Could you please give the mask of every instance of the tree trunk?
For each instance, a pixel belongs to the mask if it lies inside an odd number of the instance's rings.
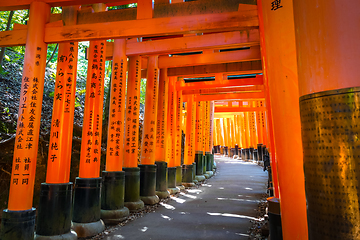
[[[6,27],[6,31],[8,31],[10,29],[12,18],[14,14],[14,11],[10,11],[8,18],[7,26]],[[0,66],[2,66],[3,59],[5,54],[5,49],[7,48],[3,47],[2,47],[0,51]]]

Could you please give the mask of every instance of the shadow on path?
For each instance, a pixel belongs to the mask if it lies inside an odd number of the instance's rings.
[[[104,235],[102,239],[127,239],[131,240],[164,239],[212,239],[216,240],[223,239],[229,240],[234,239],[248,239],[249,236],[247,232],[251,226],[250,220],[256,219],[256,211],[261,197],[266,191],[267,173],[262,171],[261,167],[253,163],[236,160],[230,158],[215,156],[215,160],[217,163],[217,173],[199,188],[189,189],[166,203],[161,203],[161,206],[154,212],[144,215],[143,217],[131,222],[116,230]]]

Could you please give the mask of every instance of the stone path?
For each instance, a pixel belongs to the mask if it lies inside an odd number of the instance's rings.
[[[249,162],[245,162],[225,157],[216,156],[215,160],[217,163],[217,173],[199,188],[189,189],[187,193],[181,193],[178,197],[174,197],[166,204],[162,204],[155,212],[147,214],[143,217],[136,220],[108,234],[102,239],[120,239],[139,240],[152,239],[156,240],[161,239],[200,239],[215,240],[224,239],[228,240],[235,239],[249,239],[247,232],[251,225],[250,220],[256,218],[256,211],[260,198],[266,191],[267,172],[263,172],[261,167]]]

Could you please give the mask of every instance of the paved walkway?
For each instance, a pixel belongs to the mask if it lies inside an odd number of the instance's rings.
[[[163,239],[179,239],[183,240],[190,239],[225,240],[238,239],[248,239],[247,232],[251,225],[250,220],[256,217],[256,210],[261,196],[266,190],[267,173],[263,171],[261,167],[249,162],[216,156],[215,159],[218,169],[216,175],[209,179],[206,184],[199,188],[190,190],[186,193],[182,193],[179,197],[173,199],[166,204],[162,204],[155,212],[147,214],[143,217],[131,222],[106,236],[104,239],[154,240]]]

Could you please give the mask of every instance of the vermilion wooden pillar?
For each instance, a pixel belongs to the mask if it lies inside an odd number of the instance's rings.
[[[177,169],[176,160],[176,110],[177,95],[176,86],[177,77],[169,77],[169,82],[168,115],[168,131],[169,135],[168,140],[168,191],[172,194],[180,191],[180,189],[176,187],[177,183],[176,182],[176,173]]]
[[[207,120],[208,128],[207,132],[208,136],[206,144],[207,144],[207,154],[206,159],[207,157],[207,167],[206,165],[207,175],[208,173],[211,177],[213,174],[214,160],[213,149],[214,143],[213,145],[214,133],[214,101],[209,101],[208,104],[208,116],[207,114],[208,122]]]
[[[107,224],[114,224],[123,221],[129,214],[129,209],[124,206],[125,182],[125,173],[122,169],[123,161],[124,137],[125,95],[126,85],[127,57],[125,53],[126,49],[126,39],[115,39],[114,42],[111,83],[110,96],[109,118],[106,159],[106,167],[102,174],[103,181],[101,202],[101,219]]]
[[[193,95],[190,95],[186,104],[186,124],[185,141],[184,160],[184,164],[182,167],[182,184],[186,187],[191,187],[195,185],[193,181],[194,163],[193,165],[194,159],[194,149],[195,127],[195,117],[196,117],[194,113],[195,104]]]
[[[182,130],[183,126],[182,122],[183,116],[183,100],[182,91],[176,91],[175,120],[175,161],[177,170],[176,173],[176,185],[180,190],[184,189],[184,187],[182,184],[182,161],[181,157],[182,143]],[[175,84],[175,91],[176,89],[176,82],[183,81],[180,77],[180,79],[176,79]]]
[[[203,138],[202,131],[203,126],[202,115],[202,110],[203,112],[202,104],[199,100],[197,103],[196,101],[196,115],[195,136],[195,153],[196,173],[196,180],[201,181],[205,180],[205,176],[203,176],[204,172],[203,173],[204,168],[203,153],[203,141],[202,136]]]
[[[150,56],[148,60],[147,73],[146,95],[145,98],[145,109],[143,129],[142,139],[141,146],[141,154],[140,161],[141,159],[140,172],[140,195],[143,202],[148,205],[153,205],[159,202],[159,198],[156,194],[156,176],[155,153],[156,131],[157,104],[158,100],[159,71],[158,66],[158,56]]]
[[[22,81],[15,143],[9,195],[8,208],[3,211],[1,225],[1,239],[33,239],[34,235],[35,219],[35,210],[32,206],[38,146],[43,91],[46,60],[47,46],[44,42],[45,24],[49,21],[50,9],[49,5],[42,2],[32,2],[30,6],[30,14],[28,24]]]
[[[266,50],[265,60],[267,63],[265,70],[269,79],[269,89],[273,122],[277,163],[278,177],[280,189],[280,199],[282,230],[284,239],[307,239],[307,223],[305,193],[304,179],[303,156],[301,137],[301,129],[299,107],[299,94],[296,55],[295,36],[293,8],[293,1],[289,0],[285,0],[275,4],[270,0],[262,0],[258,1],[259,11],[259,15],[264,17],[259,21],[264,24],[263,33],[261,36],[264,40]]]
[[[140,198],[140,170],[138,167],[138,154],[139,150],[138,146],[139,142],[139,118],[140,96],[141,68],[141,56],[131,56],[129,59],[129,67],[128,76],[127,93],[125,117],[125,135],[124,154],[123,169],[125,172],[125,206],[127,207],[132,211],[136,211],[144,207],[144,202]]]
[[[87,237],[95,235],[104,230],[105,227],[103,222],[100,218],[101,200],[100,200],[102,180],[100,176],[101,144],[104,86],[106,41],[103,40],[99,41],[90,41],[87,79],[85,101],[82,136],[81,152],[80,156],[79,177],[75,180],[73,220],[73,229],[77,232],[79,237]]]
[[[46,183],[41,184],[36,227],[36,238],[54,236],[60,236],[76,237],[76,233],[71,230],[72,189],[73,183],[69,182],[72,146],[75,99],[78,48],[78,42],[59,43],[57,66],[56,81],[54,95],[52,118],[52,123],[50,135],[49,149],[46,178]],[[78,7],[63,7],[63,19],[66,25],[76,24],[76,19]]]
[[[294,7],[295,31],[297,55],[297,63],[299,79],[300,109],[304,162],[305,186],[309,239],[355,239],[359,238],[359,218],[360,214],[359,203],[359,160],[360,152],[359,137],[360,127],[359,122],[360,94],[358,73],[360,52],[359,37],[360,18],[359,11],[360,1],[322,1],[293,1]]]
[[[156,193],[161,199],[169,197],[169,193],[167,189],[167,185],[168,171],[166,157],[167,149],[167,140],[166,136],[168,135],[167,126],[168,122],[167,118],[168,108],[168,84],[167,69],[160,69],[159,85],[158,96],[157,124],[156,135],[155,162],[157,167],[156,186]]]
[[[261,2],[260,0],[257,5],[258,9],[259,25],[260,34],[261,52],[263,72],[264,87],[266,111],[264,113],[266,138],[268,139],[268,144],[267,144],[270,155],[270,159],[274,192],[275,197],[279,197],[279,189],[277,169],[277,164],[275,142],[273,124],[272,112],[272,108],[270,96],[269,83],[269,78],[267,70],[268,68],[267,52],[266,49],[264,28],[263,13]]]

